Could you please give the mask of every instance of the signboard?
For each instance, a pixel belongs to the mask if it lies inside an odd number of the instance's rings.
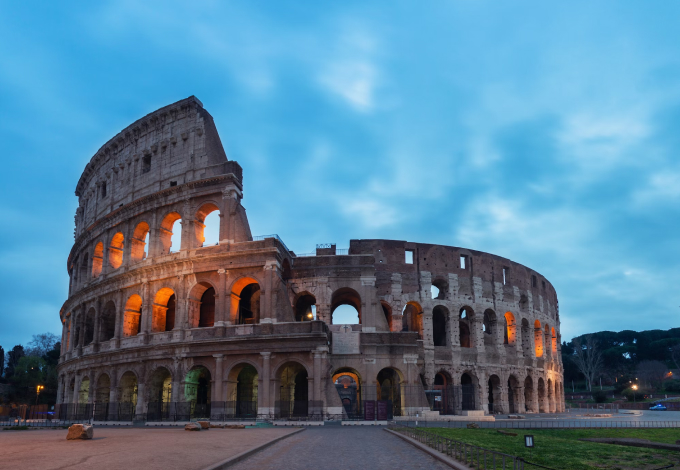
[[[376,402],[373,400],[368,400],[364,402],[364,420],[369,421],[374,421],[376,417],[375,412],[375,408]]]
[[[340,332],[332,332],[332,354],[360,354],[360,332],[355,332],[351,330],[351,328],[344,327]]]
[[[384,421],[388,419],[388,407],[391,406],[391,401],[390,401],[381,400],[377,402],[377,420],[382,421]]]

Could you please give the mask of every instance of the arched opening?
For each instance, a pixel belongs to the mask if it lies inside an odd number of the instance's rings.
[[[471,329],[470,327],[474,313],[470,307],[464,306],[466,307],[462,307],[459,313],[459,336],[460,346],[465,348],[469,348],[473,347],[471,335]]]
[[[437,299],[444,300],[446,299],[446,295],[448,291],[448,283],[445,279],[441,278],[436,278],[432,283],[431,291],[432,299]]]
[[[110,399],[110,377],[105,373],[100,375],[97,381],[96,393],[95,398],[95,402],[105,404],[109,403]]]
[[[524,397],[525,407],[527,412],[535,412],[538,410],[534,410],[533,382],[531,376],[526,376],[524,383]]]
[[[475,387],[476,377],[473,382],[472,376],[467,373],[463,373],[461,377],[461,410],[475,410],[476,408]]]
[[[160,241],[162,248],[162,254],[166,254],[179,251],[181,247],[181,216],[176,212],[171,212],[165,216],[161,223],[160,232]]]
[[[537,394],[538,392],[538,404],[539,408],[538,413],[546,413],[546,405],[545,401],[546,399],[545,384],[543,378],[539,378],[538,381]]]
[[[556,332],[554,327],[552,328],[551,329],[551,350],[554,356],[557,354],[557,337]]]
[[[142,305],[142,300],[141,296],[134,294],[127,300],[124,313],[123,335],[126,337],[134,336],[140,333]]]
[[[124,237],[122,233],[119,232],[114,235],[112,239],[109,248],[109,264],[113,269],[117,269],[123,264]]]
[[[311,321],[316,319],[316,300],[314,296],[308,293],[304,293],[299,295],[295,303],[295,321]]]
[[[497,375],[490,375],[488,382],[488,409],[489,413],[502,413],[501,385],[501,381]]]
[[[241,364],[232,368],[229,375],[227,412],[227,416],[242,419],[253,419],[257,417],[258,385],[258,373],[255,367],[250,364]]]
[[[423,309],[417,302],[408,302],[404,307],[402,314],[402,331],[410,331],[419,333],[419,338],[422,339],[422,334],[423,328],[422,319]]]
[[[543,357],[543,333],[541,327],[540,321],[535,319],[534,326],[534,331],[535,353],[535,357]]]
[[[149,378],[148,387],[148,402],[147,421],[158,421],[169,418],[169,404],[172,400],[172,377],[170,372],[164,367],[158,367]]]
[[[551,336],[550,327],[547,323],[544,326],[544,335],[543,339],[544,343],[544,351],[549,354],[551,350]]]
[[[308,413],[308,374],[306,370],[300,363],[294,362],[288,362],[281,367],[278,374],[279,388],[278,393],[279,399],[276,404],[276,415],[280,418],[307,417]]]
[[[510,312],[506,312],[504,316],[505,322],[504,344],[515,345],[516,343],[516,323],[514,315]]]
[[[78,393],[78,404],[87,404],[89,399],[90,385],[90,380],[87,376],[81,380],[80,387]]]
[[[220,215],[218,207],[212,203],[206,203],[200,207],[196,214],[194,224],[196,240],[199,246],[213,246],[219,244]]]
[[[524,357],[530,358],[532,354],[531,341],[530,343],[531,333],[530,326],[528,320],[524,318],[521,323],[521,334],[522,350]]]
[[[90,308],[85,316],[84,327],[84,344],[88,345],[92,343],[94,339],[94,335],[95,321],[96,312],[94,308]]]
[[[494,345],[494,335],[496,331],[497,319],[495,312],[490,309],[488,309],[484,312],[483,323],[482,325],[484,334],[484,340],[485,344]]]
[[[148,240],[150,228],[147,222],[140,222],[135,229],[131,241],[131,258],[133,262],[139,262],[145,259],[148,254]]]
[[[134,416],[138,398],[138,383],[136,375],[130,371],[126,371],[120,379],[120,397],[118,407],[118,414],[120,419],[132,421]]]
[[[363,415],[362,411],[361,392],[361,380],[356,370],[348,368],[340,368],[333,374],[332,379],[341,401],[344,411],[349,419],[360,419]]]
[[[79,278],[80,282],[86,282],[88,279],[88,274],[89,258],[87,253],[85,253],[82,258],[81,263],[80,270],[80,274]]]
[[[175,292],[170,288],[165,287],[159,290],[156,294],[153,305],[152,330],[154,332],[159,332],[170,331],[174,328],[175,322]]]
[[[211,387],[211,375],[209,370],[203,366],[199,366],[192,369],[186,374],[185,379],[184,395],[186,401],[191,403],[191,413],[193,417],[210,417]]]
[[[255,279],[248,277],[244,277],[239,279],[233,284],[231,294],[231,311],[236,312],[236,316],[231,320],[239,324],[254,324],[259,323],[260,315],[260,302],[261,290],[259,284]]]
[[[519,382],[515,376],[511,375],[508,380],[507,387],[508,385],[508,395],[509,413],[519,413]]]
[[[521,294],[519,304],[520,310],[524,311],[528,309],[528,298],[525,294]]]
[[[395,416],[401,416],[402,404],[401,378],[399,372],[392,368],[384,368],[377,374],[377,394],[378,400],[387,402],[387,406],[388,414],[387,419],[391,419]]]
[[[93,254],[92,267],[92,277],[97,278],[101,274],[103,266],[103,244],[100,240],[95,246]]]
[[[333,292],[331,299],[331,324],[361,324],[361,298],[357,292],[350,288],[342,288]]]
[[[444,306],[436,306],[433,310],[432,322],[433,330],[433,340],[434,346],[447,346],[448,328],[448,323],[447,321],[449,312]]]
[[[552,379],[548,379],[547,382],[547,412],[551,413],[555,411],[554,388],[553,384]]]
[[[454,414],[455,402],[454,389],[452,385],[452,381],[450,375],[444,371],[440,371],[435,376],[434,380],[433,393],[428,395],[431,409],[435,411],[439,411],[441,415],[450,415]]]
[[[383,301],[381,301],[381,307],[387,323],[388,325],[388,329],[389,331],[393,331],[393,325],[392,308],[387,302]]]
[[[100,324],[99,341],[108,341],[114,338],[115,334],[116,312],[115,305],[113,301],[108,301],[104,306],[102,312],[100,320]]]
[[[201,296],[200,305],[199,322],[198,327],[210,327],[214,326],[215,314],[215,290],[213,287],[209,287]]]

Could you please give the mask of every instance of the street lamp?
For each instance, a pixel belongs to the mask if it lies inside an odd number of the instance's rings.
[[[38,404],[38,400],[39,396],[41,390],[45,388],[44,386],[40,385],[39,384],[36,388],[37,393],[36,396],[36,405]]]
[[[634,398],[634,403],[636,403],[636,393],[635,393],[638,388],[639,387],[635,384],[633,385],[631,386],[633,387],[631,387],[634,393],[633,392]]]

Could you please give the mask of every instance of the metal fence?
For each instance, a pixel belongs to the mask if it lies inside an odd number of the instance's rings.
[[[526,462],[522,458],[494,451],[460,441],[448,438],[413,427],[390,425],[389,429],[411,438],[452,458],[453,459],[477,469],[489,470],[506,469],[520,470],[525,468]]]
[[[402,421],[398,424],[406,426],[417,426],[423,428],[466,428],[468,424],[473,422],[481,428],[492,429],[597,429],[601,428],[612,429],[645,428],[680,428],[680,421],[642,420],[614,420],[564,419],[555,420],[551,419],[529,420],[512,420],[480,421],[427,421],[414,419],[410,421]]]

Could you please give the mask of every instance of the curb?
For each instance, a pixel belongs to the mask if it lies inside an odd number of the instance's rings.
[[[305,427],[298,430],[276,438],[247,451],[246,451],[204,468],[203,470],[221,470],[227,468],[272,445],[282,440],[304,431]]]
[[[461,463],[456,461],[436,450],[400,433],[387,429],[383,429],[387,432],[395,436],[400,438],[445,464],[456,470],[471,470],[471,468]]]

